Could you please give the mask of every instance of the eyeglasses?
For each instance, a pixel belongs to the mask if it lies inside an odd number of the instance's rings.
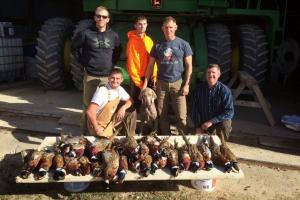
[[[108,17],[109,16],[99,15],[95,15],[98,19],[102,19],[100,18],[107,19]]]

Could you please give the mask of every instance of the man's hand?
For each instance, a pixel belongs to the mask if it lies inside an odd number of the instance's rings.
[[[205,134],[205,133],[204,129],[203,131],[201,127],[196,129],[196,134]]]
[[[184,96],[188,95],[189,91],[189,85],[184,85],[181,91],[183,96]]]
[[[123,105],[118,111],[116,115],[116,119],[117,121],[121,121],[124,117],[125,115],[126,109]]]
[[[152,85],[153,88],[151,89],[156,90],[157,80],[155,79],[152,80],[153,86]]]
[[[140,85],[135,85],[138,87],[139,87],[140,90],[143,90],[145,83],[146,82],[142,79],[139,81],[141,82]]]
[[[140,87],[140,89],[141,91],[145,89],[145,88],[148,86],[143,83]]]
[[[102,126],[96,125],[98,126],[94,127],[94,130],[97,135],[101,136],[104,131],[104,128]]]
[[[210,121],[207,121],[205,122],[201,125],[201,129],[205,131],[214,124]]]
[[[144,82],[143,82],[138,86],[140,90],[142,90],[144,85]]]

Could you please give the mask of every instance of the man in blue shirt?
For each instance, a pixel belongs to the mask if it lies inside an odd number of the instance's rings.
[[[208,131],[212,131],[216,130],[216,133],[220,136],[225,136],[224,139],[228,139],[230,131],[232,130],[231,123],[231,119],[233,118],[234,114],[233,98],[230,90],[227,86],[220,82],[218,80],[221,74],[220,67],[218,64],[209,64],[206,73],[206,81],[199,84],[194,93],[191,100],[190,110],[189,114],[195,126],[196,130],[196,134],[204,133]]]
[[[153,70],[154,63],[157,62],[157,86],[156,88],[158,109],[160,133],[163,134],[171,134],[170,129],[169,115],[168,110],[169,104],[171,104],[175,114],[179,131],[185,132],[186,130],[187,109],[186,102],[186,97],[189,92],[189,87],[192,70],[192,58],[193,52],[188,42],[175,35],[177,28],[176,20],[170,16],[163,21],[162,30],[164,34],[164,40],[155,43],[150,53],[150,57],[142,90],[146,88],[147,84],[151,77]]]

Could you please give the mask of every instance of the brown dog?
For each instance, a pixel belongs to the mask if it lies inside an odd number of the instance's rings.
[[[155,100],[157,97],[155,93],[155,91],[150,88],[144,88],[146,89],[142,90],[139,96],[139,100],[141,101],[140,113],[141,119],[141,124],[142,122],[140,133],[139,133],[141,136],[143,129],[144,124],[146,120],[146,122],[150,128],[152,132],[157,131],[158,126],[157,117],[157,112],[155,104]]]

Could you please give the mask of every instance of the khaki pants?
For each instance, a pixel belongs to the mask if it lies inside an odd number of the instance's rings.
[[[94,94],[98,86],[106,85],[106,84],[108,81],[108,77],[103,77],[91,76],[85,73],[84,75],[83,84],[83,108],[81,120],[81,128],[84,135],[86,135],[88,134],[87,121],[86,110],[89,105]]]
[[[130,136],[134,136],[135,135],[136,125],[137,115],[135,110],[131,111],[126,111],[124,118],[120,121],[116,121],[115,117],[113,120],[114,127],[117,132],[122,135]]]
[[[159,124],[160,130],[162,134],[167,134],[167,135],[171,134],[170,127],[170,125],[168,113],[169,109],[168,109],[170,102],[176,116],[177,124],[177,128],[181,131],[186,132],[187,107],[186,102],[186,97],[181,94],[182,83],[182,79],[172,83],[161,81],[157,81],[157,100],[158,106]]]
[[[217,134],[220,138],[222,140],[224,139],[226,141],[228,140],[230,133],[232,130],[232,125],[231,127],[232,121],[230,120],[225,120],[225,121],[215,124],[211,127],[209,128],[209,132],[212,133],[213,133]]]

